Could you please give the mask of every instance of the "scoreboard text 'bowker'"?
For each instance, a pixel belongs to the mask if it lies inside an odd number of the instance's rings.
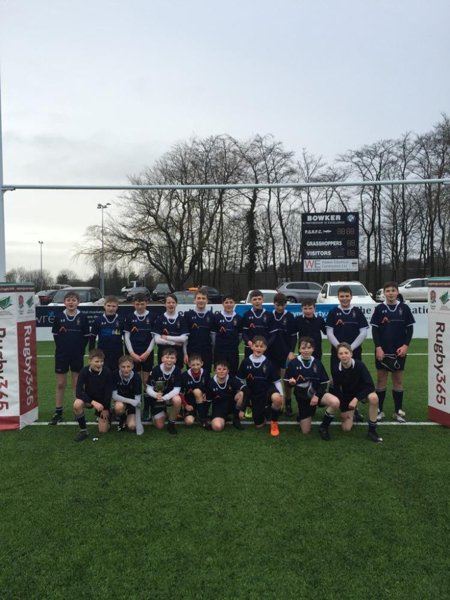
[[[302,233],[301,246],[304,271],[309,272],[358,271],[359,245],[359,212],[343,212],[341,213],[307,213],[302,215]]]

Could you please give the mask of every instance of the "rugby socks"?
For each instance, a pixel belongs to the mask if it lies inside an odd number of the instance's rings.
[[[150,396],[146,394],[144,394],[144,402],[143,404],[144,416],[148,417],[150,410]]]
[[[77,421],[81,431],[87,431],[87,427],[86,420],[84,412],[82,415],[78,416],[75,417],[76,421]]]
[[[379,412],[382,412],[386,394],[386,389],[376,389],[376,391],[379,401]]]
[[[197,403],[196,407],[198,412],[200,422],[202,423],[206,421],[207,421],[208,409],[209,407],[207,402],[205,401],[204,401],[200,403]]]
[[[334,419],[334,415],[329,413],[326,411],[323,418],[322,422],[320,426],[322,428],[326,428],[327,430],[333,420]]]
[[[56,407],[55,410],[55,414],[62,419],[63,411],[63,407]]]
[[[274,422],[278,422],[278,421],[281,411],[273,408],[271,410],[271,421]]]
[[[403,396],[403,390],[392,390],[392,396],[394,401],[395,413],[398,413],[400,409],[401,410],[402,410]]]
[[[377,425],[378,424],[377,421],[371,421],[370,418],[368,422],[369,432],[374,432],[375,434]]]

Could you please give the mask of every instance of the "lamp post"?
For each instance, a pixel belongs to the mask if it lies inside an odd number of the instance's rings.
[[[38,241],[38,243],[40,247],[40,281],[41,289],[43,289],[43,243],[45,242],[41,241]]]
[[[100,203],[97,204],[97,209],[101,209],[101,275],[101,279],[100,286],[101,292],[104,297],[105,293],[105,282],[104,259],[104,210],[108,208],[112,204],[108,202],[108,203],[104,204]]]

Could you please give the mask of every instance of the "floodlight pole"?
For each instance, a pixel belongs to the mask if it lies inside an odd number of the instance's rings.
[[[5,281],[6,273],[6,265],[5,256],[6,252],[5,231],[4,208],[4,195],[5,191],[3,187],[3,161],[2,138],[2,127],[1,94],[1,79],[0,82],[0,281]]]
[[[103,204],[98,202],[97,209],[101,209],[101,275],[100,287],[103,297],[105,294],[105,278],[104,257],[104,210],[108,208],[112,204],[110,203]]]

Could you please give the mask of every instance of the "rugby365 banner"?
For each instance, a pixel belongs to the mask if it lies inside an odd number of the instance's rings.
[[[36,364],[36,321],[34,299],[34,287],[30,284],[18,284],[0,283],[0,430],[15,429],[21,428],[37,419],[38,415]]]
[[[428,282],[429,293],[428,362],[428,411],[430,419],[450,428],[450,278],[431,278]]]

